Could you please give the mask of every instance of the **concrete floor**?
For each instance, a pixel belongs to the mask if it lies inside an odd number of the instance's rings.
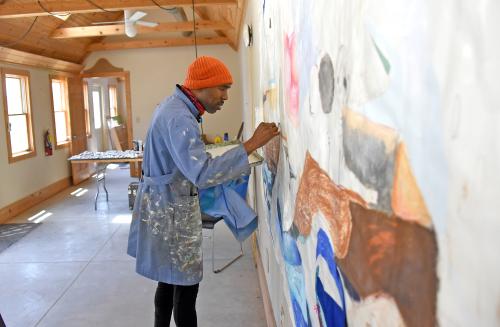
[[[156,283],[140,276],[134,272],[135,261],[125,253],[131,214],[128,208],[127,187],[133,179],[128,176],[128,169],[117,168],[112,170],[108,169],[107,180],[109,199],[107,203],[102,193],[98,202],[98,210],[94,211],[95,184],[91,181],[66,190],[8,222],[26,222],[29,218],[39,214],[35,219],[46,216],[41,225],[0,254],[0,310],[7,327],[39,326],[48,327],[107,326],[132,327],[153,326],[153,299]],[[202,327],[219,326],[262,327],[266,325],[263,305],[251,252],[250,239],[243,244],[245,256],[221,273],[215,275],[211,270],[211,252],[210,231],[204,231],[204,278],[201,284],[197,302],[198,324]],[[220,264],[238,253],[239,245],[222,221],[216,228],[216,264]],[[69,194],[80,188],[88,191],[80,196]]]

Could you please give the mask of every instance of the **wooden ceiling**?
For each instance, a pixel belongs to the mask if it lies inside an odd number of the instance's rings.
[[[213,44],[227,44],[237,51],[242,20],[247,0],[0,0],[0,61],[14,62],[28,64],[33,61],[42,61],[45,66],[54,68],[55,63],[66,67],[66,71],[74,71],[92,51],[194,45],[196,36],[196,45]],[[141,20],[157,22],[157,26],[151,27],[136,25],[137,35],[131,38],[125,36],[124,23],[108,23],[114,21],[123,21],[125,9],[144,11],[147,15]],[[191,32],[196,25],[196,34]],[[65,19],[59,19],[56,14]]]

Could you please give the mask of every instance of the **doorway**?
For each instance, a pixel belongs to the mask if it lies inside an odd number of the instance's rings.
[[[90,134],[95,133],[96,137],[91,136],[88,140],[88,151],[122,150],[132,149],[132,140],[133,136],[130,79],[130,73],[114,66],[105,59],[100,58],[92,68],[84,71],[81,75],[84,85],[88,85],[85,96],[89,106],[88,110],[89,122],[88,127]],[[130,172],[131,176],[138,176],[142,168],[137,164],[130,164]]]
[[[92,136],[88,142],[88,150],[91,151],[123,150],[130,149],[128,145],[128,132],[127,127],[129,119],[126,109],[126,97],[124,81],[113,77],[96,77],[94,78],[84,78],[84,84],[87,85],[87,99],[89,108],[88,112],[89,118],[89,132]]]
[[[94,152],[99,151],[103,151],[107,150],[105,145],[103,143],[103,139],[104,139],[102,122],[103,118],[103,108],[102,94],[103,96],[102,87],[98,84],[97,84],[84,80],[84,82],[87,82],[89,94],[85,95],[88,98],[89,108],[90,135],[92,135],[88,142],[88,150]]]

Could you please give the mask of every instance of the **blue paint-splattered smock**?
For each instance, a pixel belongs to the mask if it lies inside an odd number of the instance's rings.
[[[198,110],[178,87],[173,94],[159,105],[154,113],[145,143],[144,156],[142,165],[144,176],[139,186],[133,212],[128,245],[128,254],[136,258],[136,272],[150,279],[176,285],[194,285],[202,280],[202,226],[198,194],[198,188],[207,188],[250,173],[248,157],[242,144],[219,157],[211,158],[206,151],[197,122]]]

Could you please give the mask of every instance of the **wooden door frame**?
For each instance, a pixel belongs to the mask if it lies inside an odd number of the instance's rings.
[[[123,69],[112,66],[107,60],[100,58],[97,62],[91,69],[83,71],[80,75],[81,79],[88,78],[116,78],[124,81],[125,89],[125,97],[127,117],[126,121],[127,127],[127,145],[129,149],[132,149],[132,140],[133,136],[132,117],[131,93],[130,80],[130,73],[127,71],[123,71]]]

